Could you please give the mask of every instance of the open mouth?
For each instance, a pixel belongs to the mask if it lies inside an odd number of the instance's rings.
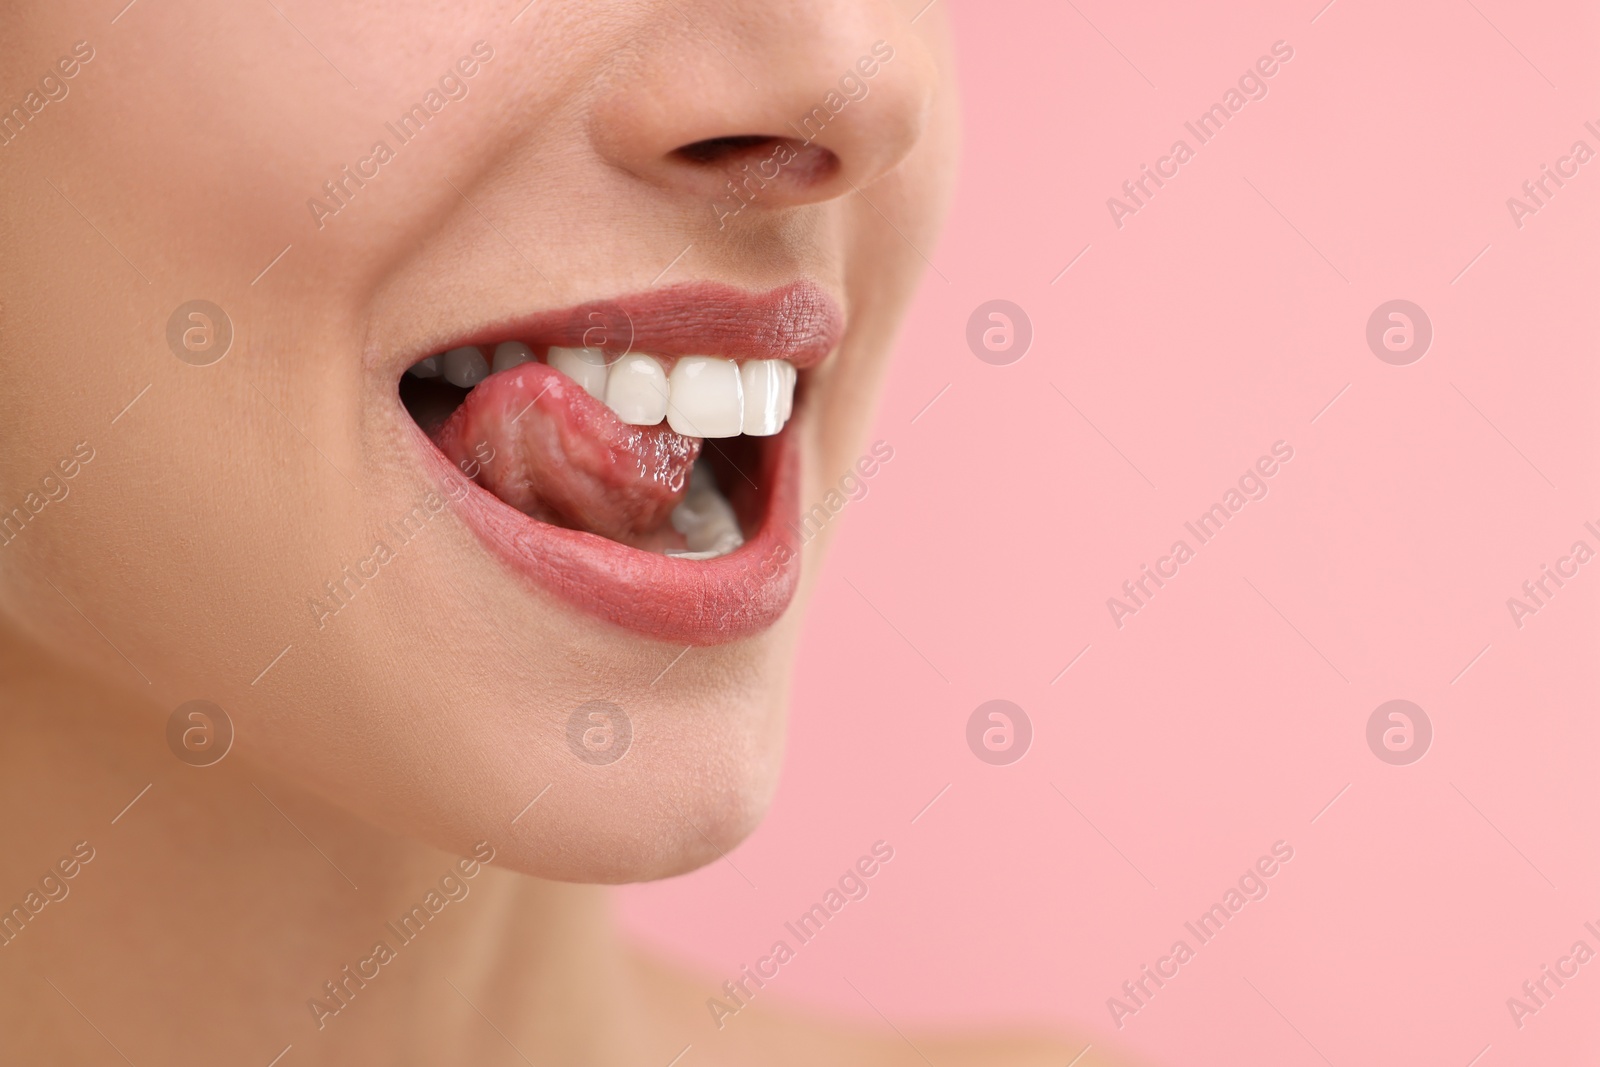
[[[399,396],[434,455],[473,483],[459,503],[461,516],[514,569],[590,613],[652,636],[700,645],[730,640],[766,629],[784,612],[798,583],[798,551],[787,536],[798,506],[798,456],[791,421],[802,415],[806,372],[836,346],[843,318],[825,291],[803,282],[759,295],[708,283],[681,285],[474,329],[411,362],[400,377]]]

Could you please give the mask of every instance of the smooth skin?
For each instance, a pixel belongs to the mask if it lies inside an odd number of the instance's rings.
[[[815,499],[859,455],[895,330],[936,238],[956,159],[952,52],[943,7],[870,0],[834,3],[386,0],[250,3],[5,0],[4,108],[21,105],[30,119],[0,150],[0,513],[26,512],[0,539],[0,813],[0,906],[21,900],[81,841],[94,853],[0,952],[0,1062],[260,1065],[352,1064],[668,1064],[780,1064],[1066,1064],[1086,1042],[1023,1039],[961,1042],[829,1026],[758,1003],[717,1031],[704,1006],[716,983],[641,957],[615,934],[599,884],[663,877],[710,862],[755,828],[777,785],[790,665],[806,592],[770,632],[690,653],[595,620],[513,577],[447,509],[329,619],[309,605],[432,487],[395,387],[407,358],[476,323],[647,288],[660,281],[710,280],[763,290],[806,276],[829,288],[848,310],[845,343],[807,385],[803,500]],[[723,218],[726,173],[675,150],[713,137],[784,136],[881,40],[895,53],[817,139],[839,166],[774,182],[734,218]],[[336,1014],[319,1019],[306,1005],[482,841],[495,859]],[[575,760],[565,737],[570,709],[600,697],[628,709],[634,749],[608,768]],[[221,763],[188,767],[168,748],[167,716],[194,698],[225,708],[237,735]],[[208,367],[179,360],[167,343],[168,317],[197,297],[222,306],[235,330],[228,355]],[[407,144],[386,129],[480,43],[493,52]],[[333,214],[307,205],[383,140],[393,156]],[[805,545],[804,571],[814,578],[826,537]]]

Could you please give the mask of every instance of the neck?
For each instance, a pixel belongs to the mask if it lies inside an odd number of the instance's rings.
[[[0,1031],[16,1062],[116,1062],[113,1046],[133,1063],[269,1062],[291,1044],[282,1067],[327,1063],[565,1062],[601,1065],[641,1060],[639,1016],[640,980],[612,927],[602,890],[518,876],[387,834],[252,765],[240,745],[212,767],[187,766],[166,746],[165,709],[104,688],[49,662],[15,638],[0,636],[0,824],[7,827],[0,863]]]

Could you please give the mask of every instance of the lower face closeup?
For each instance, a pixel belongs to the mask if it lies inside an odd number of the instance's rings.
[[[750,833],[771,799],[781,759],[788,683],[804,602],[832,526],[814,538],[799,518],[863,458],[894,334],[932,249],[953,174],[957,101],[943,8],[874,0],[811,3],[375,0],[239,5],[135,4],[110,23],[100,4],[24,2],[9,26],[16,78],[49,78],[39,105],[0,123],[0,348],[0,627],[48,666],[98,680],[109,716],[136,706],[157,746],[176,707],[201,698],[224,708],[236,732],[230,759],[323,796],[365,820],[463,855],[488,839],[502,865],[558,880],[619,881],[666,876],[706,863]]]

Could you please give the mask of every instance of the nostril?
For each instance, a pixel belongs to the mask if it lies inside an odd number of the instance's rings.
[[[695,142],[676,149],[675,154],[686,161],[698,164],[722,163],[755,149],[765,146],[770,149],[783,139],[764,135],[738,135],[712,138]]]
[[[672,153],[677,158],[698,167],[713,168],[727,172],[731,178],[756,174],[765,182],[776,180],[802,188],[819,184],[832,178],[840,169],[840,159],[834,152],[817,144],[795,139],[764,135],[736,135],[706,139],[681,146]]]

